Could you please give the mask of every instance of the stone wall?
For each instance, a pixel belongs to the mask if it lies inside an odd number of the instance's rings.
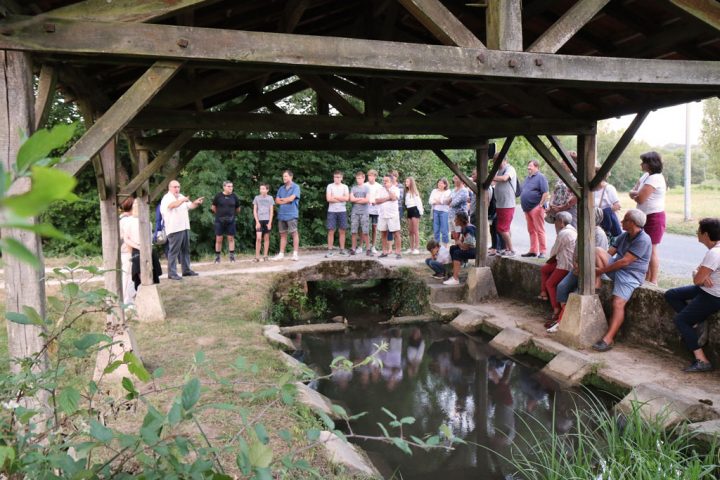
[[[640,345],[659,349],[687,357],[689,355],[672,321],[674,313],[664,299],[664,289],[646,286],[637,289],[626,306],[626,318],[617,340],[623,342],[629,342]],[[541,264],[535,261],[513,258],[493,258],[491,267],[497,290],[499,295],[531,302],[539,302],[536,298],[539,293]],[[720,364],[720,336],[715,333],[715,321],[720,319],[720,314],[716,314],[709,323],[708,342],[704,350],[715,364]],[[607,317],[611,312],[611,282],[604,282],[599,294]]]

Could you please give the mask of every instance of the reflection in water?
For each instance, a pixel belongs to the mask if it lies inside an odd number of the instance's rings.
[[[571,411],[574,407],[576,394],[560,390],[552,380],[533,369],[503,356],[488,346],[483,339],[460,334],[451,328],[439,324],[421,328],[413,327],[356,331],[352,333],[302,337],[304,362],[326,375],[333,357],[343,356],[357,363],[372,353],[381,342],[387,343],[388,349],[379,355],[382,366],[370,364],[356,368],[353,372],[336,371],[330,380],[325,380],[316,385],[319,391],[355,413],[367,411],[366,415],[353,423],[353,430],[359,434],[382,435],[376,422],[389,423],[389,418],[380,410],[383,406],[399,416],[413,416],[416,420],[415,424],[403,427],[406,435],[436,434],[440,425],[447,424],[455,435],[472,443],[449,451],[434,450],[427,453],[416,452],[412,457],[380,443],[367,442],[362,445],[386,477],[399,472],[397,478],[409,479],[440,478],[447,480],[470,478],[485,479],[511,479],[512,468],[503,461],[518,438],[530,438],[531,431],[543,426],[566,432],[573,426]]]

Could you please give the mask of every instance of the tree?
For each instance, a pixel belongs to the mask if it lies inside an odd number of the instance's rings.
[[[701,135],[701,143],[708,158],[707,163],[709,171],[720,178],[720,98],[714,97],[703,102],[703,115]]]

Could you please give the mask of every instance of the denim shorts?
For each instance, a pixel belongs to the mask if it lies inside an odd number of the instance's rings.
[[[328,230],[338,230],[336,229],[345,230],[348,228],[347,212],[327,212],[327,217],[326,226]]]

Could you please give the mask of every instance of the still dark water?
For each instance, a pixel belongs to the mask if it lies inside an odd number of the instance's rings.
[[[329,365],[334,357],[341,355],[358,363],[374,351],[373,344],[388,343],[389,349],[379,355],[384,367],[363,366],[349,372],[339,371],[330,379],[311,386],[349,410],[350,414],[369,412],[352,423],[353,432],[360,434],[383,435],[376,422],[388,424],[390,419],[380,408],[385,407],[399,417],[411,416],[417,420],[414,425],[404,427],[404,433],[420,436],[436,433],[441,424],[448,424],[455,436],[508,456],[512,445],[522,446],[533,435],[546,435],[540,425],[566,433],[572,428],[575,405],[581,402],[582,394],[561,389],[554,381],[538,372],[538,366],[505,357],[489,347],[483,338],[466,336],[447,326],[432,325],[421,328],[413,327],[362,330],[343,334],[308,336],[303,337],[303,361],[324,374],[330,373]],[[452,451],[435,450],[428,452],[417,450],[410,456],[387,444],[369,441],[360,443],[385,478],[410,479],[512,479],[513,468],[498,455],[476,445],[459,445]]]

